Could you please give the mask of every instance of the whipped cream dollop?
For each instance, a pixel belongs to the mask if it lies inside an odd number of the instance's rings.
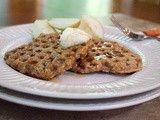
[[[60,38],[61,43],[60,44],[65,48],[66,48],[76,45],[88,42],[92,37],[92,36],[82,30],[81,30],[77,28],[68,28],[64,30]]]

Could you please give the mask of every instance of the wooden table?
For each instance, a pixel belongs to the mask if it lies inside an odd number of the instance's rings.
[[[47,1],[39,0],[4,0],[0,2],[0,25],[4,26],[27,23],[32,22],[36,19],[46,18],[49,19],[52,17],[79,17],[84,14],[88,14],[92,15],[97,18],[101,21],[103,25],[114,25],[109,21],[109,17],[111,13],[120,12],[120,14],[114,14],[120,21],[124,23],[130,28],[135,31],[139,31],[152,28],[160,28],[160,25],[156,23],[160,23],[160,16],[159,12],[160,10],[158,5],[150,5],[147,3],[143,3],[136,1],[132,1],[132,3],[127,0],[80,0],[82,1],[67,0],[62,2],[62,0],[45,0]],[[0,120],[54,120],[98,120],[160,120],[160,98],[155,98],[157,99],[138,105],[131,107],[121,109],[113,110],[108,110],[89,112],[83,112],[48,110],[29,107],[12,103],[0,99]],[[145,21],[149,19],[151,21]]]

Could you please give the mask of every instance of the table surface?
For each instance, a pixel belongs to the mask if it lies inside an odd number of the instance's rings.
[[[150,4],[136,1],[120,0],[87,0],[76,1],[72,0],[65,1],[55,0],[8,0],[0,0],[0,25],[1,27],[18,24],[28,23],[32,22],[36,19],[49,19],[53,17],[80,17],[81,15],[88,14],[93,16],[97,18],[104,25],[113,25],[109,19],[110,15],[113,14],[118,18],[120,22],[125,23],[125,25],[135,31],[140,31],[148,29],[156,28],[160,28],[160,6],[158,5]],[[54,119],[58,120],[62,119],[69,120],[160,120],[160,98],[155,99],[150,101],[142,104],[130,107],[119,109],[113,110],[93,111],[83,112],[65,111],[49,110],[30,107],[20,105],[5,101],[0,99],[0,120],[49,120]]]

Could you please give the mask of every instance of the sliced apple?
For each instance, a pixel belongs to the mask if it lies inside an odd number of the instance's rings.
[[[32,29],[34,38],[38,37],[41,33],[47,34],[51,33],[55,33],[56,32],[55,29],[48,24],[48,20],[36,20],[33,25]]]
[[[49,22],[49,24],[55,28],[56,28],[60,30],[64,30],[69,27],[74,28],[78,27],[79,23],[80,23],[80,19],[74,18],[52,18]]]
[[[92,35],[93,39],[94,38],[100,39],[103,38],[104,34],[103,28],[99,21],[98,21],[94,18],[90,16],[86,15],[84,16],[82,16],[80,24],[78,28],[85,31],[86,32],[91,35]]]
[[[63,32],[60,38],[60,42],[61,40],[60,44],[65,48],[71,47],[71,46],[80,44],[88,42],[92,37],[92,36],[80,29],[76,28],[66,28]]]

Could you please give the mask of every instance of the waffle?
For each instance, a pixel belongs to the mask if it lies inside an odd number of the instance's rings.
[[[135,72],[141,70],[143,65],[142,64],[142,60],[140,56],[134,53],[125,47],[124,46],[120,46],[117,42],[102,40],[103,41],[95,40],[94,39],[94,44],[90,46],[87,52],[87,56],[85,58],[81,58],[77,60],[71,70],[72,71],[79,73],[83,73],[102,72],[108,72],[118,74],[122,74]]]
[[[85,56],[88,48],[87,46],[93,42],[89,42],[85,44],[79,45],[74,46],[67,49],[63,49],[63,48],[60,44],[59,35],[54,33],[55,34],[50,34],[46,35],[42,34],[32,42],[26,45],[23,45],[17,48],[6,53],[5,57],[6,63],[14,69],[24,74],[38,78],[46,80],[48,80],[58,75],[63,74],[66,70],[71,69],[76,60],[80,58],[81,57]]]

